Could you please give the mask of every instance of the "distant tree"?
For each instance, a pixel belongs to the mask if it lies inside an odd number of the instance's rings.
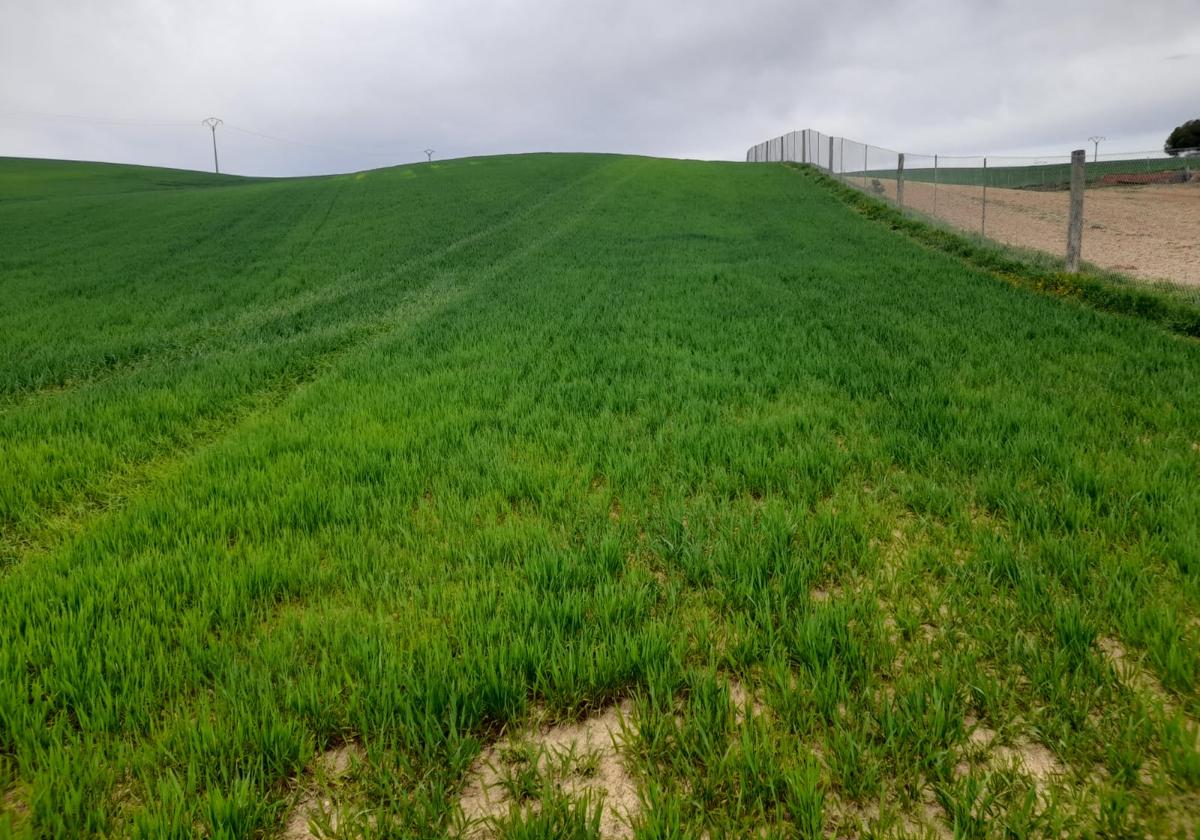
[[[1170,133],[1164,145],[1164,150],[1167,154],[1175,156],[1186,150],[1200,149],[1200,118],[1184,122]]]

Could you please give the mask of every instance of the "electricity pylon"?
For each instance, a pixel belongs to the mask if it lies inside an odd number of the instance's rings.
[[[214,162],[214,171],[219,175],[219,167],[217,149],[217,145],[215,137],[215,131],[217,126],[223,123],[221,119],[214,117],[210,117],[203,120],[202,124],[210,127],[212,135]]]

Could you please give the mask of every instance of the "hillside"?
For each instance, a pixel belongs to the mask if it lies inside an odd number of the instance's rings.
[[[305,837],[336,824],[343,836],[613,837],[637,836],[857,836],[868,831],[963,836],[1195,832],[1200,806],[1200,345],[1146,323],[1020,290],[859,215],[815,181],[783,167],[593,155],[530,155],[458,160],[319,178],[263,180],[94,164],[0,159],[0,836]]]

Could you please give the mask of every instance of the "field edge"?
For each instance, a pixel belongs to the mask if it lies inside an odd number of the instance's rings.
[[[927,247],[949,254],[1010,284],[1054,297],[1078,301],[1101,311],[1135,317],[1155,324],[1171,332],[1192,338],[1200,338],[1200,306],[1186,299],[1184,290],[1150,285],[1145,281],[1087,266],[1076,274],[1066,272],[1060,261],[1049,255],[1026,255],[1017,249],[966,235],[908,214],[886,203],[845,185],[809,164],[784,163],[785,167],[821,186],[863,217],[882,224]]]

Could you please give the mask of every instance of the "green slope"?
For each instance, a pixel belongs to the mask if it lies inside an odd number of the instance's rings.
[[[212,187],[265,181],[270,179],[258,179],[185,170],[103,163],[0,157],[0,202],[43,199],[57,197],[77,200],[85,196],[189,188]]]
[[[459,832],[458,798],[481,747],[532,720],[571,720],[629,700],[625,766],[642,798],[633,821],[641,837],[955,830],[964,836],[1194,832],[1200,797],[1200,346],[1149,325],[1016,289],[859,216],[815,182],[778,167],[581,155],[536,155],[455,161],[322,178],[259,181],[86,164],[0,161],[0,836],[282,837],[299,803],[328,796],[349,835],[415,837]],[[595,837],[595,800],[570,801],[534,759],[508,757],[511,791],[543,805],[502,811],[484,828],[511,837]],[[323,772],[320,754],[349,743],[357,756],[344,776]]]

